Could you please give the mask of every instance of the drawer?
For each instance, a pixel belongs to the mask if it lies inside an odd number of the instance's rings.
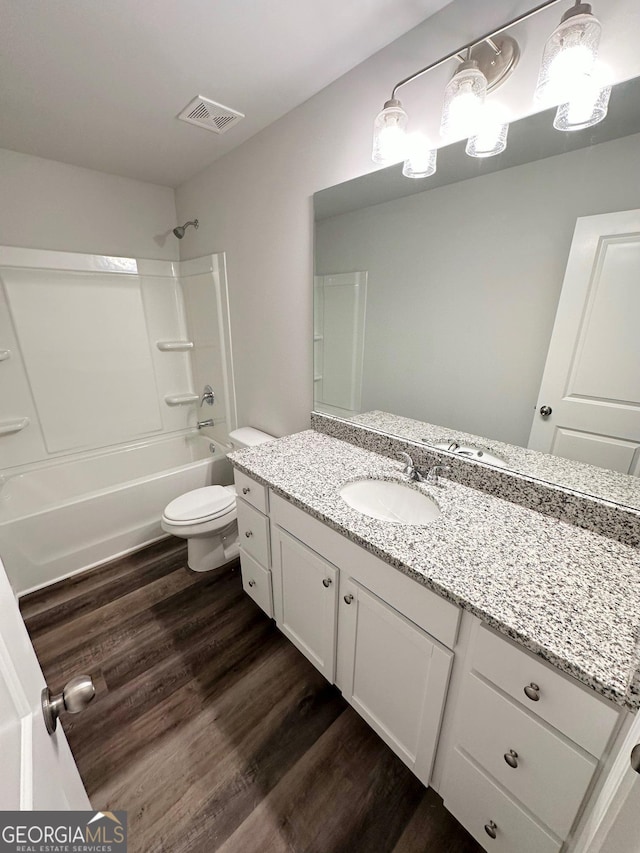
[[[574,746],[474,675],[468,675],[462,701],[458,738],[459,745],[515,797],[519,800],[561,838],[565,838],[569,832],[597,765],[596,759]],[[506,762],[505,755],[518,766],[512,767]]]
[[[614,706],[552,667],[486,628],[482,626],[477,633],[472,659],[472,667],[523,705],[531,712],[538,715],[596,757],[602,756],[619,719],[619,710]],[[532,684],[538,686],[538,690],[531,690],[533,698],[529,698],[525,693],[525,688]]]
[[[266,569],[270,568],[269,527],[269,519],[253,507],[237,498],[237,516],[240,547],[262,565]]]
[[[444,785],[444,805],[470,833],[485,850],[497,853],[558,853],[563,842],[555,838],[540,824],[530,816],[457,748],[451,752]],[[496,833],[493,839],[489,832]]]
[[[273,618],[273,600],[271,572],[264,568],[241,548],[240,554],[242,581],[243,589],[268,616]]]
[[[267,515],[269,511],[268,496],[268,488],[262,485],[252,478],[235,468],[234,473],[234,481],[236,488],[237,495],[263,513]]]

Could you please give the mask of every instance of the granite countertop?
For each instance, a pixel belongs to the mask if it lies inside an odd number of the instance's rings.
[[[348,507],[337,491],[347,481],[368,477],[406,481],[401,472],[403,464],[310,429],[257,447],[228,454],[233,465],[420,583],[464,609],[617,704],[635,711],[640,705],[640,553],[637,549],[443,478],[440,487],[412,484],[436,500],[442,515],[425,526],[400,525],[372,519]]]

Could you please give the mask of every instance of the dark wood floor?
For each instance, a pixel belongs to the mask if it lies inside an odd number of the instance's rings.
[[[446,811],[437,795],[423,786],[242,591],[238,566],[202,575],[188,571],[184,544],[175,538],[23,598],[20,606],[50,688],[58,690],[71,675],[86,672],[94,676],[99,695],[82,715],[64,720],[64,727],[94,808],[102,810],[127,809],[131,853],[254,853],[344,853],[478,853],[479,847]]]

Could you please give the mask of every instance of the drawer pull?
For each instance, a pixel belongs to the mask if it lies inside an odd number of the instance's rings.
[[[249,494],[251,490],[250,487],[243,487],[242,491],[244,495],[245,495]]]
[[[487,835],[493,839],[496,839],[497,835],[497,824],[492,820],[487,824],[485,824],[484,828]]]
[[[504,754],[504,760],[510,767],[514,769],[518,767],[518,754],[515,750],[510,750]]]
[[[332,581],[330,578],[325,578],[322,582],[325,588],[331,587]]]
[[[249,538],[253,535],[251,530],[247,530],[245,533],[245,537],[248,538]]]
[[[248,586],[250,587],[254,587],[256,584],[255,580],[249,580],[248,582]]]
[[[344,596],[344,600],[347,605],[351,604],[354,598],[353,594],[349,593]]]
[[[532,682],[524,688],[524,692],[527,697],[532,701],[539,701],[540,697],[540,687]]]

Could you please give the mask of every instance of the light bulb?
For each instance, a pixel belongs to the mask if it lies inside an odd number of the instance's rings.
[[[471,135],[475,131],[485,99],[487,87],[487,80],[474,60],[466,60],[460,67],[446,86],[441,124],[441,132],[444,138],[452,140]]]
[[[574,131],[595,125],[604,119],[608,110],[608,104],[612,86],[608,82],[611,74],[601,65],[597,65],[592,74],[586,75],[575,88],[571,100],[559,106],[553,124],[556,129],[564,131]]]
[[[400,102],[394,98],[385,103],[383,109],[376,118],[374,124],[374,129],[372,159],[376,163],[382,165],[389,165],[399,162],[405,158],[407,136],[406,132],[408,117]]]
[[[435,173],[437,161],[437,149],[433,148],[429,145],[428,141],[424,134],[416,132],[408,136],[407,155],[403,167],[402,174],[407,177],[417,179],[429,177]]]
[[[493,104],[486,104],[479,117],[476,133],[467,140],[466,153],[471,156],[480,158],[494,156],[506,150],[509,125],[505,118],[504,111],[499,107]]]
[[[586,75],[591,74],[597,55],[601,32],[601,24],[591,12],[591,6],[586,3],[579,3],[564,14],[559,25],[549,38],[545,46],[534,99],[542,106],[550,106],[570,101]]]

